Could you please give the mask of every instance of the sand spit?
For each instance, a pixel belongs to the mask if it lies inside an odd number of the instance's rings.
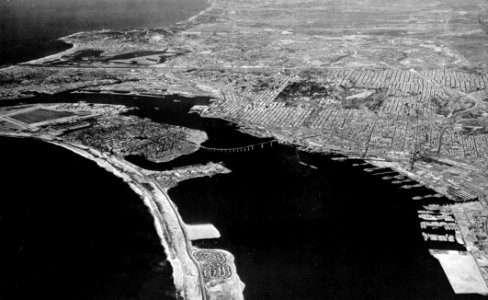
[[[159,186],[155,181],[145,174],[142,169],[120,158],[104,153],[81,144],[69,143],[49,135],[35,136],[27,134],[20,134],[1,132],[2,136],[22,138],[33,138],[62,147],[96,163],[101,167],[122,179],[141,197],[154,219],[155,227],[160,238],[168,259],[172,265],[174,283],[182,298],[191,300],[196,299],[243,299],[243,293],[244,285],[237,274],[233,255],[226,251],[217,249],[201,249],[191,246],[191,236],[186,230],[192,226],[184,223],[179,214],[176,206],[171,200],[164,189]]]

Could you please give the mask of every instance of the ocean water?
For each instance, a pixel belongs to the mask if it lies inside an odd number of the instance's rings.
[[[176,204],[185,223],[213,223],[223,236],[219,239],[196,242],[198,247],[221,248],[231,251],[235,255],[238,274],[246,285],[245,299],[453,299],[484,299],[477,295],[454,295],[439,263],[428,252],[429,245],[423,241],[417,215],[420,202],[411,200],[412,196],[432,193],[425,188],[405,190],[363,170],[367,166],[353,167],[358,161],[333,161],[331,156],[305,153],[294,147],[276,144],[256,151],[233,153],[220,153],[201,150],[168,163],[151,163],[140,157],[130,158],[133,162],[150,169],[162,170],[190,164],[220,162],[233,171],[229,174],[217,175],[211,178],[199,178],[185,181],[169,191],[169,195]],[[204,130],[208,133],[209,139],[204,145],[217,148],[241,146],[263,141],[237,131],[235,126],[224,121],[186,113],[193,104],[206,104],[209,99],[180,97],[152,98],[101,95],[64,94],[34,98],[32,102],[83,101],[99,103],[127,104],[138,108],[135,114],[157,121]]]
[[[95,164],[65,150],[36,141],[0,138],[1,185],[0,208],[0,299],[175,299],[175,293],[171,269],[154,227],[152,218],[140,199],[125,183],[99,168]],[[205,0],[0,0],[0,67],[46,56],[67,49],[71,46],[56,39],[77,32],[103,29],[120,30],[163,27],[186,19],[200,12],[209,5]]]
[[[165,253],[155,229],[152,217],[140,198],[123,181],[97,166],[94,162],[87,160],[63,148],[30,139],[5,138],[0,137],[1,182],[0,211],[0,300],[17,299],[142,299],[175,299],[175,289],[172,277],[172,269],[166,258]]]
[[[186,181],[169,192],[187,223],[211,222],[221,231],[222,239],[196,243],[202,247],[218,247],[231,251],[235,256],[239,275],[246,285],[245,299],[480,299],[478,295],[454,295],[438,262],[427,253],[427,245],[423,242],[416,214],[417,207],[410,198],[415,191],[403,191],[345,162],[335,162],[326,156],[303,153],[293,147],[278,145],[271,148],[236,154],[220,154],[201,151],[165,164],[154,164],[137,157],[130,160],[142,166],[162,170],[191,163],[222,162],[233,171],[229,174]],[[139,198],[121,181],[92,163],[65,150],[35,141],[0,138],[2,196],[0,202],[0,299],[174,299],[171,272],[149,214]],[[166,26],[196,14],[208,5],[206,1],[174,0],[0,0],[0,65],[18,63],[58,52],[70,46],[55,40],[73,32],[104,29],[119,30]],[[240,146],[255,143],[257,139],[238,132],[234,126],[226,122],[185,114],[191,105],[206,103],[208,99],[146,99],[118,96],[63,95],[25,100],[31,102],[87,101],[134,105],[139,108],[138,115],[158,121],[205,130],[211,139],[205,145],[213,147]]]
[[[0,0],[0,66],[18,63],[46,56],[69,48],[70,46],[56,39],[76,32],[106,29],[123,30],[164,27],[187,19],[205,9],[208,5],[207,0]]]

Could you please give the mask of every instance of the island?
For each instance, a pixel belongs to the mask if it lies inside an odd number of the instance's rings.
[[[123,157],[136,153],[156,162],[166,161],[196,151],[206,139],[205,132],[169,125],[165,125],[134,117],[121,115],[129,110],[125,106],[81,103],[64,103],[60,104],[46,104],[11,106],[0,108],[0,135],[19,138],[35,138],[65,148],[96,163],[103,168],[124,180],[144,201],[154,219],[156,229],[172,266],[175,285],[184,299],[242,299],[243,284],[238,277],[232,254],[224,250],[216,249],[202,249],[192,246],[191,240],[220,238],[218,230],[210,224],[186,224],[182,219],[175,205],[167,195],[167,190],[182,180],[231,172],[221,164],[214,163],[203,166],[195,166],[163,172],[145,170],[127,161]]]
[[[205,96],[212,98],[210,105],[194,107],[193,112],[205,117],[223,119],[238,125],[243,132],[299,147],[305,151],[342,154],[345,159],[361,159],[374,165],[371,173],[409,188],[418,184],[436,191],[430,197],[445,196],[452,202],[446,206],[427,206],[418,212],[425,241],[441,240],[459,243],[465,251],[430,251],[441,264],[455,292],[488,294],[488,51],[488,2],[481,0],[409,1],[320,1],[308,0],[256,1],[212,0],[209,8],[193,18],[164,29],[135,30],[127,32],[104,31],[76,33],[61,39],[74,47],[61,53],[0,70],[0,100],[5,101],[63,92],[158,97],[166,95]],[[205,139],[205,133],[125,116],[123,107],[79,104],[3,108],[0,117],[1,135],[37,138],[69,149],[92,160],[127,181],[151,209],[174,271],[176,287],[189,299],[241,299],[244,286],[237,275],[232,255],[224,250],[199,250],[192,247],[187,228],[166,193],[168,188],[187,178],[227,172],[224,165],[193,166],[188,169],[162,173],[148,172],[124,160],[123,155],[143,155],[147,160],[166,161],[196,150]],[[451,231],[446,235],[430,234],[427,229],[441,228]],[[209,236],[219,235],[211,226],[194,232],[210,230]],[[401,178],[387,175],[392,170],[402,173]]]

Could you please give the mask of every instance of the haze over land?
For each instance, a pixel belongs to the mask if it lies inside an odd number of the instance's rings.
[[[485,0],[335,1],[301,1],[297,0],[259,1],[214,0],[206,11],[185,22],[158,29],[123,31],[119,30],[84,32],[64,37],[63,41],[75,45],[70,50],[0,71],[0,100],[27,99],[36,95],[72,92],[82,99],[83,94],[141,96],[156,98],[176,95],[208,97],[212,100],[191,109],[202,117],[224,119],[239,126],[241,131],[316,153],[334,153],[362,161],[354,167],[369,165],[366,171],[406,190],[428,190],[411,196],[421,228],[418,237],[423,238],[431,260],[438,259],[454,292],[460,294],[488,294],[488,207],[488,35],[488,4]],[[170,237],[161,234],[164,245],[174,256],[169,257],[175,272],[175,286],[190,299],[203,296],[241,299],[244,286],[237,275],[233,255],[225,250],[195,248],[179,215],[166,193],[178,175],[149,172],[126,161],[122,153],[144,154],[145,158],[162,161],[187,151],[211,151],[221,153],[235,153],[254,150],[257,145],[271,145],[271,141],[247,145],[201,146],[203,134],[193,143],[183,129],[170,128],[167,135],[154,134],[156,129],[166,128],[143,119],[121,117],[115,107],[109,107],[99,115],[96,107],[62,106],[14,107],[0,111],[0,127],[5,135],[34,137],[60,145],[91,159],[129,182],[148,204],[161,231],[168,230]],[[195,177],[226,171],[223,166],[211,165],[214,169],[199,165],[176,171],[187,176],[194,167]],[[43,109],[57,111],[58,117],[31,124],[24,121],[42,114]],[[300,160],[301,165],[316,171],[321,168]],[[61,118],[67,109],[76,111],[69,119]],[[206,225],[214,237],[219,232]],[[347,216],[339,221],[350,222]],[[149,114],[157,117],[156,109]]]
[[[186,19],[204,9],[208,5],[206,0],[103,0],[13,0],[9,1],[1,0],[0,5],[0,66],[38,58],[67,49],[70,46],[55,41],[59,38],[76,32],[106,29],[117,30],[127,30],[164,27]]]

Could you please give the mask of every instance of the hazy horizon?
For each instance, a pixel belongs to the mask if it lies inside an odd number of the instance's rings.
[[[77,32],[106,29],[121,30],[164,27],[186,19],[206,8],[208,4],[206,0],[65,0],[44,0],[40,1],[34,0],[0,0],[0,65],[19,62],[51,54],[63,46],[55,42],[58,38]]]

